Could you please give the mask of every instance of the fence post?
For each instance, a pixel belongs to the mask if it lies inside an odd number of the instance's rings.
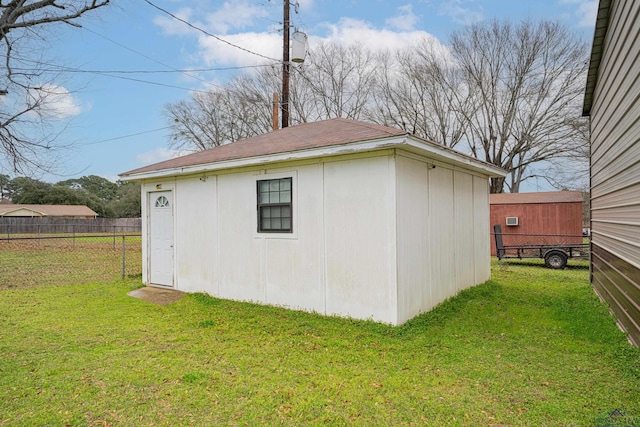
[[[122,280],[126,279],[125,278],[125,235],[122,235]]]
[[[116,227],[114,224],[113,229],[113,241],[114,251],[116,248]]]

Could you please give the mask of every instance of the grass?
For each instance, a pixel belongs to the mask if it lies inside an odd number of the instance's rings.
[[[629,345],[607,310],[589,287],[587,268],[575,267],[560,271],[493,261],[493,280],[468,290],[400,327],[215,299],[202,294],[190,294],[170,306],[156,306],[125,295],[141,284],[135,280],[62,286],[28,287],[0,291],[0,425],[104,426],[113,425],[199,426],[204,425],[435,425],[485,425],[572,426],[594,425],[595,419],[617,408],[640,417],[640,351]]]
[[[68,234],[64,237],[21,240],[22,239],[0,240],[0,290],[13,288],[20,289],[31,286],[79,284],[95,281],[111,281],[122,276],[123,253],[122,248],[123,236],[85,236],[78,235],[70,238]],[[125,275],[137,275],[141,273],[141,236],[126,236],[124,240],[125,244]]]

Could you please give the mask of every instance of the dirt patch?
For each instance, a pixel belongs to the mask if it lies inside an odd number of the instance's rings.
[[[167,289],[152,287],[145,287],[129,292],[127,295],[152,303],[160,305],[168,305],[178,301],[184,296],[184,292],[179,291],[172,289]]]

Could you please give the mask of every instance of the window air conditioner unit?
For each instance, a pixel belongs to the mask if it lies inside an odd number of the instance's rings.
[[[509,226],[518,226],[518,217],[506,217],[506,225]]]

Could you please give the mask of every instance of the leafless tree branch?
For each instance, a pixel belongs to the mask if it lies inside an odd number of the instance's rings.
[[[79,26],[78,19],[87,12],[106,6],[110,0],[12,0],[0,3],[0,50],[4,56],[4,67],[0,71],[0,96],[4,97],[0,110],[0,166],[9,167],[14,171],[23,173],[36,169],[49,169],[56,155],[52,152],[65,147],[55,141],[61,127],[58,123],[59,117],[47,111],[51,101],[60,96],[62,92],[55,89],[55,76],[43,71],[41,66],[43,61],[38,52],[45,49],[45,39],[40,34],[40,29],[59,23],[75,26]],[[22,64],[14,67],[15,63]]]
[[[543,167],[560,180],[552,165],[569,161],[583,169],[588,155],[588,125],[579,117],[588,53],[587,45],[561,24],[545,21],[514,24],[492,21],[471,26],[453,34],[449,46],[442,45],[433,39],[426,39],[410,50],[387,52],[376,55],[362,46],[343,46],[327,43],[319,45],[311,51],[307,62],[292,73],[292,92],[289,98],[292,123],[343,117],[370,121],[403,129],[410,133],[468,153],[479,159],[503,168],[509,172],[508,179],[492,179],[491,192],[518,192],[522,183],[541,175]],[[182,102],[167,106],[166,112],[173,127],[174,145],[181,148],[202,149],[268,131],[271,111],[270,96],[279,89],[279,70],[266,68],[256,75],[237,78],[224,90],[218,90],[208,96],[194,95],[190,102]]]

